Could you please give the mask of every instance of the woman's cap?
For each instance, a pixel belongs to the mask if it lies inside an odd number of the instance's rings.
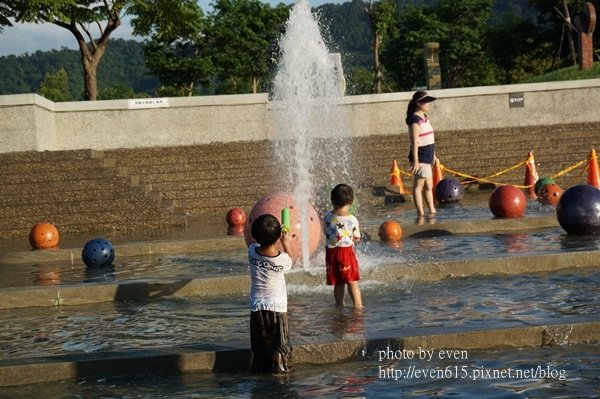
[[[436,97],[430,96],[426,93],[420,92],[418,92],[413,95],[412,101],[415,103],[427,103],[432,102],[436,100]]]

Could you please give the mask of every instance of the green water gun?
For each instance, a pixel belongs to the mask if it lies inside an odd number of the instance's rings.
[[[281,214],[281,229],[283,233],[288,233],[290,230],[291,225],[290,224],[290,209],[286,207],[282,209]]]

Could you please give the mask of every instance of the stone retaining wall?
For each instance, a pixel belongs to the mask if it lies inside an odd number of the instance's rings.
[[[270,102],[267,94],[153,99],[121,100],[55,103],[35,94],[8,95],[0,96],[0,152],[90,149],[106,150],[110,149],[203,144],[215,142],[249,141],[274,139],[275,135],[271,114],[277,103]],[[537,126],[547,126],[600,121],[600,79],[437,90],[429,92],[439,98],[431,112],[435,120],[435,127],[439,132],[471,129],[489,129]],[[411,97],[411,92],[373,95],[347,96],[340,99],[340,104],[348,119],[348,136],[393,135],[405,130],[404,121],[407,102]]]

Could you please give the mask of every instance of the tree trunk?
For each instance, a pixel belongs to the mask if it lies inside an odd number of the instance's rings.
[[[258,78],[255,76],[253,76],[252,79],[252,84],[253,94],[257,94],[258,86]]]
[[[382,92],[382,83],[383,75],[381,69],[381,64],[379,58],[380,46],[382,41],[381,36],[377,33],[375,33],[374,41],[373,45],[374,59],[374,75],[373,88],[373,92],[378,94]]]
[[[51,21],[56,25],[68,30],[75,36],[79,46],[84,76],[84,81],[85,99],[93,101],[97,99],[98,92],[97,85],[97,67],[108,46],[110,35],[121,23],[119,13],[125,2],[115,2],[112,9],[108,10],[106,26],[101,31],[101,35],[99,39],[94,39],[89,31],[80,24],[81,28],[89,39],[89,44],[77,26],[77,19],[73,18],[70,23],[59,20]]]
[[[88,50],[85,55],[82,50],[82,62],[84,77],[84,87],[85,99],[91,101],[97,100],[98,93],[97,84],[97,66],[100,59],[101,55],[97,55],[92,53]]]
[[[573,36],[573,31],[571,23],[571,19],[569,11],[566,0],[563,0],[563,5],[566,18],[566,22],[568,22],[567,30],[568,36],[568,41],[571,57],[575,67],[576,65],[577,67],[577,54],[575,48]]]

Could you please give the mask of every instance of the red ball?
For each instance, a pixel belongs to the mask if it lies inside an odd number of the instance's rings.
[[[397,242],[401,240],[403,232],[400,223],[394,220],[388,220],[381,224],[378,231],[378,236],[382,242]]]
[[[243,226],[245,223],[247,218],[246,213],[244,209],[239,207],[235,207],[235,208],[230,209],[228,213],[227,212],[226,220],[228,224],[228,226]]]
[[[539,198],[542,203],[548,205],[557,205],[559,201],[561,195],[563,191],[556,183],[550,183],[552,184],[547,184],[542,187],[539,191]]]
[[[522,190],[512,185],[504,185],[506,186],[501,186],[495,189],[491,195],[489,201],[489,208],[496,217],[507,218],[522,217],[524,214],[526,206],[526,197]]]
[[[34,225],[30,232],[29,237],[29,241],[31,245],[34,249],[45,249],[57,247],[59,242],[59,235],[58,231],[54,225],[50,223],[46,222],[42,222]]]

